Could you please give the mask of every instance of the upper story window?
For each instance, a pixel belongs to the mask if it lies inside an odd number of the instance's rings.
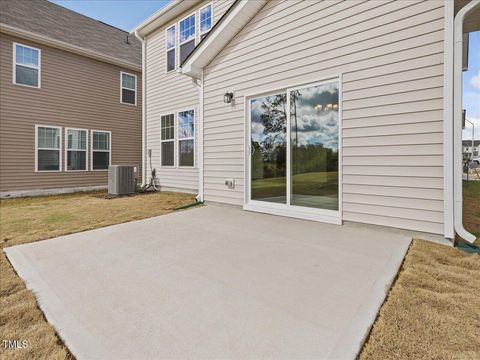
[[[180,21],[179,26],[179,43],[183,43],[192,39],[195,39],[195,14],[193,14]]]
[[[60,127],[36,125],[36,171],[60,171],[61,157],[61,129]]]
[[[179,47],[180,45],[179,54],[180,58],[179,59],[180,64],[185,60],[195,47],[196,33],[196,28],[195,21],[196,15],[195,13],[185,18],[179,22]]]
[[[199,13],[200,29],[200,38],[203,39],[211,28],[212,26],[212,5],[210,4],[200,9]]]
[[[17,43],[13,43],[14,70],[13,79],[14,84],[23,85],[33,87],[40,88],[41,53],[40,49],[35,48]]]
[[[121,103],[136,105],[136,75],[129,74],[127,73],[121,72]]]
[[[167,72],[170,71],[174,70],[176,67],[176,26],[174,25],[172,26],[166,30],[166,51],[167,57],[166,55]]]
[[[192,14],[182,19],[176,24],[172,25],[166,29],[166,71],[168,72],[173,70],[180,64],[184,62],[194,49],[196,44],[205,37],[208,32],[213,28],[213,7],[211,3],[197,10]]]

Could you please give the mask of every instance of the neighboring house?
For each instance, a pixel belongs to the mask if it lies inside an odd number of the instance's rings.
[[[463,150],[463,154],[470,156],[472,155],[472,147],[473,149],[473,155],[474,157],[478,157],[480,152],[480,140],[474,140],[473,145],[471,140],[463,140],[462,142]]]
[[[109,163],[141,166],[141,42],[126,32],[44,0],[30,0],[26,1],[2,0],[0,11],[0,191],[2,196],[68,191],[106,186]]]
[[[478,30],[480,9],[467,1],[269,1],[172,1],[132,31],[145,45],[143,74],[146,80],[144,119],[144,153],[151,150],[153,166],[157,169],[158,184],[163,189],[198,193],[199,200],[239,205],[248,210],[339,224],[348,221],[366,223],[439,234],[452,239],[455,231],[471,241],[461,223],[461,102],[456,94],[460,94],[461,61],[462,47],[454,47],[454,34],[463,38],[461,26],[465,12],[464,32]],[[456,13],[460,28],[454,29],[454,17]]]

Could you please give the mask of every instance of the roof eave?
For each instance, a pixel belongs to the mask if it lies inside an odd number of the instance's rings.
[[[108,63],[132,70],[140,72],[142,71],[142,66],[116,58],[88,49],[81,47],[59,40],[55,39],[12,26],[4,23],[0,23],[0,32],[11,35],[20,37],[28,40],[74,53]]]
[[[163,25],[167,23],[189,9],[196,5],[201,1],[199,0],[191,0],[187,1],[179,0],[173,0],[167,5],[159,10],[149,17],[144,21],[131,30],[130,34],[136,34],[143,38]]]
[[[199,78],[201,74],[202,69],[210,63],[213,59],[234,37],[258,12],[265,4],[267,0],[258,0],[254,1],[238,1],[235,6],[220,22],[197,47],[181,66],[179,70],[182,74],[195,78]]]

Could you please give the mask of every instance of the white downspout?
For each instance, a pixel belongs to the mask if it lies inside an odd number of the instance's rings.
[[[458,235],[465,240],[472,243],[476,240],[476,237],[470,233],[464,228],[462,220],[463,213],[462,210],[463,195],[462,182],[463,177],[462,160],[462,80],[463,33],[463,24],[465,16],[477,6],[480,4],[480,0],[472,0],[459,11],[455,17],[454,28],[454,54],[453,85],[453,137],[454,155],[453,159],[454,163],[454,221],[455,229]]]
[[[198,113],[197,140],[197,144],[198,158],[197,162],[198,170],[198,194],[196,198],[199,202],[204,202],[204,177],[203,154],[203,138],[204,124],[203,120],[204,114],[204,93],[203,72],[202,68],[200,79],[192,78],[192,82],[199,90],[199,109]]]
[[[141,186],[144,186],[146,183],[146,124],[146,91],[146,48],[145,39],[139,35],[137,31],[135,31],[134,36],[141,42],[142,46],[142,182]]]
[[[445,35],[444,44],[444,129],[444,234],[445,238],[451,239],[453,244],[455,239],[453,193],[453,97],[453,58],[454,30],[454,3],[449,0],[444,0],[444,21],[445,25],[444,30]]]

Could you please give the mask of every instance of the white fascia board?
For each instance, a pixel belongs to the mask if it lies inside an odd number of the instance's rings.
[[[139,36],[144,37],[179,16],[186,11],[200,3],[200,0],[173,0],[167,5],[156,12],[134,28],[130,33],[131,34],[137,33]]]
[[[231,12],[227,14],[225,19],[220,20],[221,22],[212,31],[202,43],[194,51],[192,55],[182,66],[179,70],[182,74],[198,79],[201,75],[201,70],[212,61],[215,56],[230,42],[233,38],[258,12],[265,4],[267,0],[257,0],[255,1],[239,1]]]

